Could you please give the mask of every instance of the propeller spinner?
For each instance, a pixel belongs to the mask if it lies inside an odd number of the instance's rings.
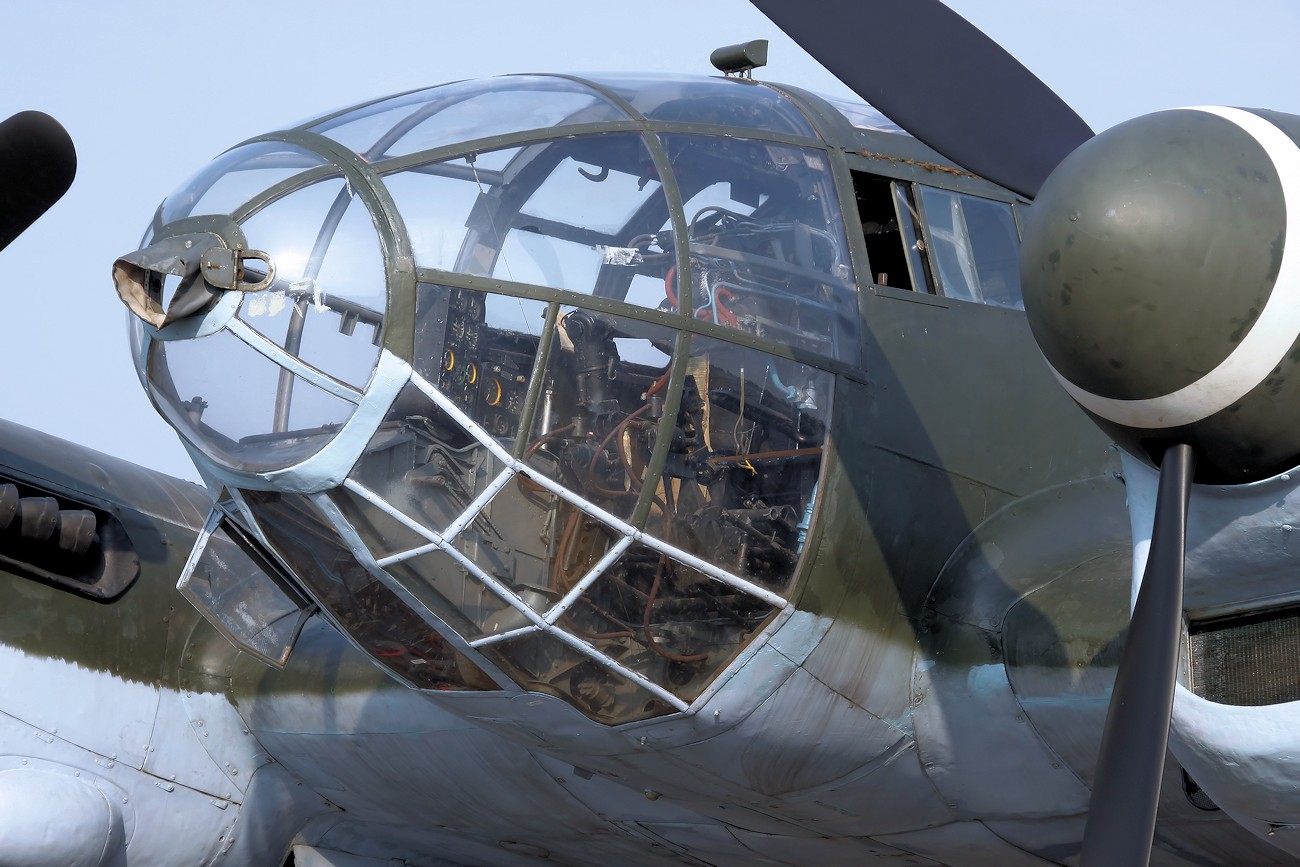
[[[1300,395],[1297,340],[1300,324],[1300,244],[1288,243],[1300,228],[1287,220],[1288,205],[1300,200],[1300,118],[1224,107],[1166,111],[1129,121],[1084,144],[1052,174],[1035,203],[1021,254],[1028,318],[1041,349],[1067,391],[1127,450],[1156,464],[1165,446],[1177,442],[1193,444],[1199,456],[1197,482],[1220,484],[1256,481],[1300,464],[1300,435],[1291,409]]]

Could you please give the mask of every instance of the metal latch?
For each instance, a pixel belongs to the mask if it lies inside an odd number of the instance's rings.
[[[268,253],[258,250],[229,249],[222,247],[213,247],[204,251],[201,260],[201,271],[204,281],[214,288],[247,292],[259,291],[271,286],[275,277],[275,267]],[[257,260],[266,264],[266,272],[262,279],[255,283],[242,282],[245,275],[244,263],[248,260]]]

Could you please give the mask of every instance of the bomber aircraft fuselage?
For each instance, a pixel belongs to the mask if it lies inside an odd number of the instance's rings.
[[[1019,248],[1030,200],[956,166],[868,107],[745,77],[520,75],[440,85],[326,115],[234,146],[159,205],[140,248],[114,263],[115,287],[132,311],[132,350],[151,401],[185,441],[208,490],[9,425],[0,452],[0,863],[423,864],[1036,864],[1071,863],[1078,853],[1109,694],[1128,620],[1134,536],[1125,499],[1150,490],[1153,474],[1089,421],[1043,361],[1023,312]],[[1205,780],[1204,752],[1190,775],[1169,759],[1155,840],[1161,864],[1290,863],[1298,843],[1260,838],[1296,816],[1249,792],[1279,785],[1275,769]],[[1189,573],[1189,631],[1235,649],[1295,623],[1280,577],[1243,582],[1230,598]],[[1256,675],[1238,656],[1206,653],[1187,662],[1185,693],[1240,712]],[[1268,705],[1299,698],[1295,682],[1269,683]],[[1285,482],[1266,482],[1244,495],[1290,500]],[[1193,544],[1214,537],[1213,518],[1192,530]]]

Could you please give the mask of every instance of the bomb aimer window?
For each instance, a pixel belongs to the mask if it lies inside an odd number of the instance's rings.
[[[242,530],[214,510],[210,515],[182,572],[176,588],[236,647],[277,668],[283,668],[312,607],[281,574],[279,567],[271,563]]]

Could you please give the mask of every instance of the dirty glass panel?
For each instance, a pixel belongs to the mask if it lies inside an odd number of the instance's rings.
[[[164,201],[161,207],[161,225],[191,215],[230,214],[277,183],[326,163],[323,157],[292,145],[280,143],[255,143],[237,147],[219,157],[188,180]]]
[[[275,282],[267,289],[245,295],[238,315],[257,331],[314,367],[363,390],[377,361],[386,299],[385,270],[377,234],[367,208],[342,179],[333,179],[293,190],[268,205],[242,224],[250,245],[270,254],[276,268]],[[259,280],[265,275],[253,272],[248,280]]]
[[[181,341],[158,342],[151,345],[147,374],[159,407],[169,420],[217,461],[242,470],[277,468],[294,464],[319,451],[357,407],[289,373],[225,330],[210,335]],[[282,424],[276,425],[276,403],[282,387],[282,374],[288,378],[290,397]]]
[[[693,701],[720,670],[726,666],[771,617],[774,609],[764,602],[710,578],[644,546],[634,545],[584,593],[558,625],[686,702]]]
[[[647,531],[725,570],[781,595],[788,592],[801,553],[814,506],[829,418],[833,377],[816,368],[724,342],[696,336],[693,340],[681,407],[664,473],[657,485]]]
[[[627,120],[626,115],[591,88],[570,80],[546,76],[505,76],[496,78],[448,84],[376,103],[318,124],[311,130],[327,135],[364,154],[371,161],[387,157],[404,155],[497,135],[582,123]]]
[[[709,124],[817,138],[815,129],[801,111],[785,97],[760,83],[733,78],[701,78],[693,76],[657,76],[652,79],[630,74],[603,73],[591,77],[592,81],[605,87],[632,104],[635,109],[653,121]]]
[[[930,255],[945,295],[1000,307],[1023,309],[1019,275],[1019,238],[1010,204],[918,185],[931,241]]]
[[[417,689],[491,690],[498,687],[467,656],[456,650],[413,610],[362,566],[313,503],[302,495],[255,491],[242,492],[267,540],[326,611],[371,657]]]
[[[524,458],[529,465],[615,515],[630,518],[640,497],[662,415],[676,333],[671,329],[578,308],[562,313],[558,321],[557,338],[543,381],[543,400],[536,416]]]
[[[552,695],[568,701],[590,718],[602,724],[615,725],[672,713],[677,710],[640,686],[557,640],[539,633],[508,641],[484,649],[485,654],[527,690]]]
[[[689,314],[698,319],[745,331],[799,349],[847,360],[856,358],[858,309],[845,232],[825,153],[817,150],[729,137],[664,136],[664,140],[684,200],[694,283],[690,290]],[[666,284],[669,304],[675,308],[685,304],[679,278],[671,274]]]
[[[215,627],[239,648],[277,667],[285,665],[308,613],[304,600],[288,593],[272,575],[275,569],[244,541],[239,530],[222,521],[207,539],[199,556],[192,558],[176,586]]]

